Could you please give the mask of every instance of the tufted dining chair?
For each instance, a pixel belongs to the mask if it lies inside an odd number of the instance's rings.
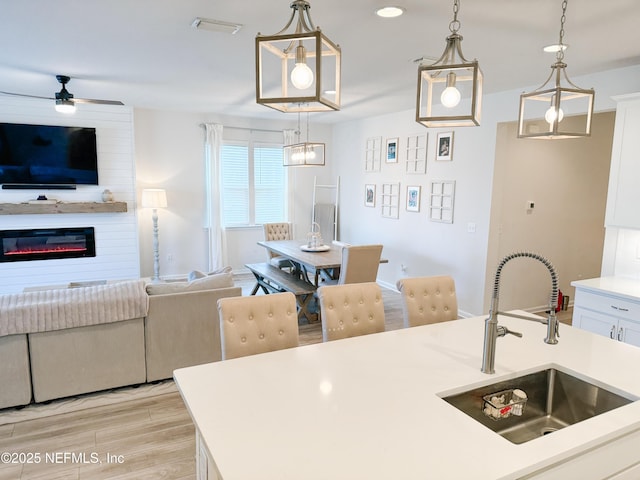
[[[450,276],[426,276],[422,277],[405,278],[398,280],[397,287],[401,294],[404,320],[404,326],[409,327],[453,320],[458,319],[458,307],[454,279]]]
[[[275,240],[292,240],[292,228],[291,223],[281,222],[279,223],[267,223],[263,224],[264,234],[264,238],[266,241]],[[269,263],[279,268],[293,268],[291,261],[268,249],[267,250]]]
[[[223,360],[299,346],[298,319],[295,296],[289,292],[264,295],[221,298],[217,303],[220,321],[221,351]]]
[[[341,244],[342,250],[341,265],[338,279],[324,279],[325,285],[337,285],[353,283],[363,283],[376,281],[383,245],[359,245]]]
[[[374,282],[350,284],[321,286],[318,290],[318,296],[322,313],[321,317],[323,338],[323,342],[385,331],[385,323],[384,306],[380,287]]]

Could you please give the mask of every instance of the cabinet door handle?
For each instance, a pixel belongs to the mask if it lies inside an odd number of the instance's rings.
[[[623,341],[624,333],[624,329],[621,327],[618,332],[618,341]]]
[[[616,310],[624,312],[628,312],[629,310],[628,308],[624,308],[615,306],[616,305],[611,305],[611,309],[612,308]]]
[[[615,339],[615,333],[616,329],[615,325],[611,327],[610,336],[611,339]]]

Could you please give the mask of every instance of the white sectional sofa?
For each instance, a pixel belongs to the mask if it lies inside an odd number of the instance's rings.
[[[173,369],[220,360],[221,356],[217,307],[218,298],[241,295],[241,289],[234,286],[231,271],[190,281],[162,284],[148,284],[141,280],[73,288],[55,288],[0,296],[0,386],[0,409],[119,387],[171,378]]]

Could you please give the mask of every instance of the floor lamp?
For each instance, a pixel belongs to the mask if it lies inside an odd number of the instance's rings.
[[[142,198],[141,203],[143,208],[153,208],[153,213],[152,217],[153,221],[153,240],[154,262],[154,275],[152,281],[155,282],[160,282],[159,267],[159,240],[158,217],[157,208],[167,208],[166,190],[162,189],[144,189],[142,193]]]

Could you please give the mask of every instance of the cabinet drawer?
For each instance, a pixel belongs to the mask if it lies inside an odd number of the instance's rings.
[[[574,305],[595,311],[605,314],[638,322],[640,321],[640,303],[616,297],[588,292],[580,289],[576,289]]]

